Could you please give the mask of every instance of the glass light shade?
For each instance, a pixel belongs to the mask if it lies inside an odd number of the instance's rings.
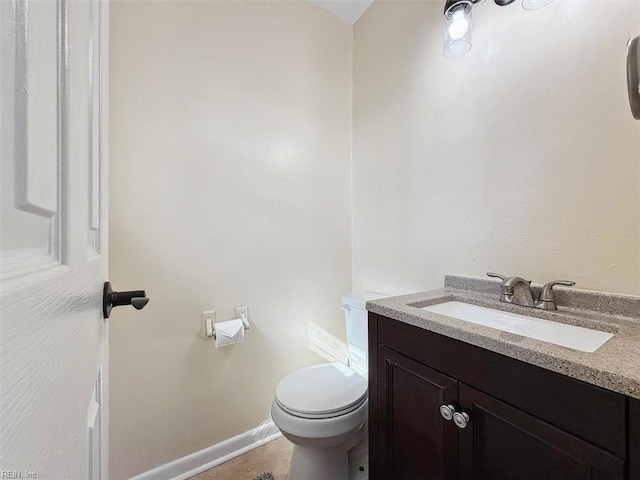
[[[468,19],[463,10],[460,9],[453,13],[451,20],[448,27],[448,32],[451,39],[455,41],[462,39],[470,27]]]
[[[445,58],[457,58],[466,54],[472,48],[471,37],[472,23],[471,2],[460,2],[449,9],[445,14],[444,51]]]
[[[522,7],[527,10],[533,10],[541,8],[547,5],[553,1],[554,0],[523,0],[522,3]]]

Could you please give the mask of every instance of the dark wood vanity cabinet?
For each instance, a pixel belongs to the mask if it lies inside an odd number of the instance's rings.
[[[457,466],[457,457],[453,454],[458,448],[458,432],[443,421],[439,409],[441,405],[457,397],[458,381],[384,347],[379,345],[378,352],[378,410],[379,414],[378,423],[377,445],[379,450],[378,469],[381,479],[456,478]]]
[[[458,404],[465,406],[471,419],[467,427],[459,430],[459,478],[474,479],[562,479],[589,480],[624,479],[624,461],[597,447],[567,432],[461,383],[458,394]]]
[[[640,437],[640,402],[612,392],[446,337],[384,317],[369,313],[370,390],[370,480],[460,479],[505,480],[518,479],[597,480],[640,479]],[[462,429],[451,420],[445,420],[439,411],[442,405],[450,405],[468,423]]]

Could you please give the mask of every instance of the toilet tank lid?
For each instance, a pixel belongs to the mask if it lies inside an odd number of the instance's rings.
[[[372,292],[366,291],[364,292],[356,292],[352,293],[342,296],[341,301],[343,305],[344,305],[363,310],[365,310],[366,301],[379,299],[383,298],[388,297],[388,295]]]

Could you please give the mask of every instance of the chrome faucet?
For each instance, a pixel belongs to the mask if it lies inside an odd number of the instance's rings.
[[[506,303],[511,303],[524,306],[535,307],[535,293],[530,285],[531,281],[524,280],[522,277],[515,276],[507,277],[497,273],[487,272],[487,275],[491,277],[500,278],[503,282],[501,285],[501,290],[500,301]],[[521,284],[524,288],[524,293],[525,291],[523,302],[525,303],[514,302],[515,288]]]
[[[560,280],[549,282],[542,287],[539,297],[531,286],[531,281],[524,280],[522,277],[515,276],[509,277],[493,272],[487,272],[487,276],[502,279],[500,300],[501,302],[545,310],[557,310],[557,305],[555,301],[553,288],[555,285],[574,286],[576,282]],[[524,293],[523,298],[518,298],[515,294],[517,285],[522,285]]]

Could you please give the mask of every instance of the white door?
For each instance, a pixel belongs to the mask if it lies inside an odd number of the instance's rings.
[[[81,479],[108,478],[108,419],[107,390],[108,329],[101,313],[102,292],[108,265],[107,224],[107,21],[108,5],[101,0],[0,0],[0,43],[1,65],[0,86],[1,150],[0,233],[1,274],[0,283],[0,478]]]

